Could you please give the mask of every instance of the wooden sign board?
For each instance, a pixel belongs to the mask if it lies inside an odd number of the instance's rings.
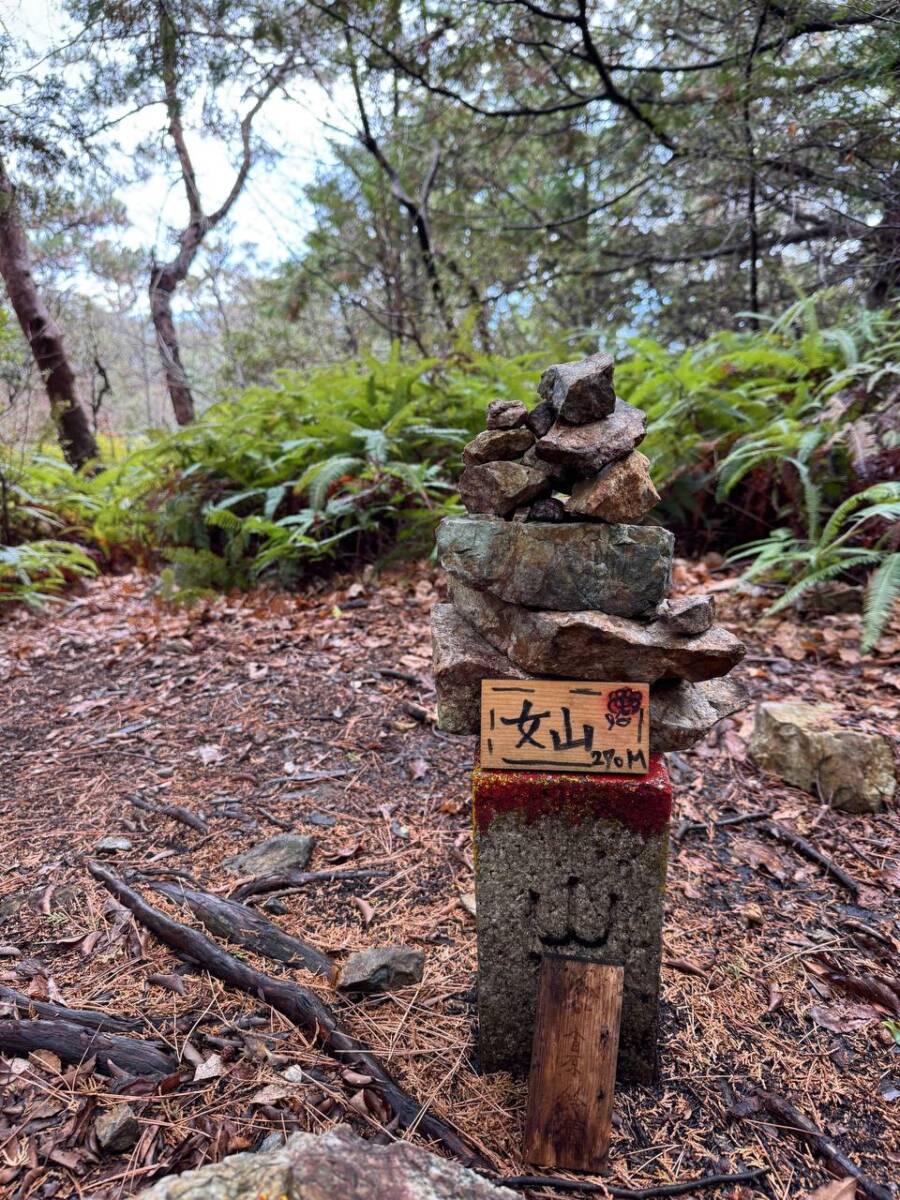
[[[483,680],[481,714],[481,766],[493,769],[601,773],[646,774],[649,768],[649,686],[645,683],[624,683],[540,680]]]

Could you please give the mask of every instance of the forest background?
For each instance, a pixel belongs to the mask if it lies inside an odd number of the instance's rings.
[[[646,409],[662,517],[678,529],[684,551],[736,552],[782,606],[831,581],[866,589],[865,647],[874,645],[899,590],[900,185],[897,137],[900,4],[725,1],[713,9],[676,0],[611,5],[583,0],[329,3],[47,0],[6,6],[0,37],[0,600],[40,603],[80,574],[163,560],[160,589],[171,600],[265,580],[292,585],[331,564],[427,550],[436,519],[454,508],[458,452],[496,396],[530,399],[542,366],[601,348],[616,354],[618,392]]]

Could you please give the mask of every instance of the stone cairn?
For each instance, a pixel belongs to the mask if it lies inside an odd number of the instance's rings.
[[[464,448],[459,492],[469,516],[445,518],[437,534],[439,557],[449,577],[450,603],[436,606],[432,623],[439,729],[453,733],[479,732],[481,680],[546,678],[650,683],[650,770],[646,776],[568,775],[475,769],[473,774],[481,1053],[484,1068],[525,1071],[529,1063],[539,960],[544,953],[566,954],[625,967],[619,1079],[645,1082],[655,1078],[661,929],[671,789],[662,753],[686,749],[745,702],[741,687],[723,678],[745,654],[740,641],[716,624],[712,596],[668,599],[674,542],[671,532],[643,521],[659,498],[639,446],[646,433],[646,414],[615,396],[612,358],[600,353],[583,361],[552,366],[541,375],[537,407],[496,399],[487,408],[487,428]]]
[[[646,414],[614,396],[612,358],[600,353],[583,361],[549,367],[539,382],[540,403],[530,412],[519,402],[495,400],[488,407],[487,428],[464,448],[459,493],[470,516],[446,518],[437,538],[440,560],[450,579],[451,604],[437,606],[432,628],[439,729],[454,733],[476,733],[479,728],[480,683],[483,678],[584,678],[651,683],[651,751],[685,750],[745,702],[740,687],[723,678],[743,657],[742,643],[715,623],[711,595],[669,600],[674,535],[659,526],[639,524],[659,498],[650,476],[648,459],[636,449],[646,434]]]

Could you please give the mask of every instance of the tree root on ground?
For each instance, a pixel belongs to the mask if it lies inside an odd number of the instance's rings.
[[[243,904],[201,891],[188,889],[179,884],[155,882],[148,885],[174,901],[185,903],[211,933],[275,961],[299,965],[312,972],[331,978],[334,972],[334,964],[328,956],[314,947],[283,932],[277,925]]]
[[[40,1019],[0,1019],[0,1051],[27,1054],[39,1049],[50,1050],[65,1062],[80,1063],[96,1056],[98,1067],[110,1074],[110,1064],[122,1071],[138,1076],[154,1075],[167,1076],[178,1070],[178,1062],[175,1056],[150,1042],[89,1029],[72,1021]]]
[[[890,1190],[871,1179],[839,1149],[835,1142],[820,1130],[786,1099],[774,1093],[755,1087],[748,1097],[732,1106],[729,1113],[732,1118],[744,1118],[762,1113],[773,1119],[773,1127],[780,1133],[787,1133],[806,1143],[814,1155],[823,1161],[827,1168],[838,1177],[853,1177],[857,1182],[858,1188],[871,1200],[892,1200],[892,1194]]]
[[[317,1040],[343,1066],[370,1076],[402,1128],[414,1127],[425,1137],[436,1141],[467,1166],[485,1169],[487,1164],[481,1155],[465,1143],[454,1130],[404,1091],[374,1055],[340,1025],[335,1013],[312,992],[291,981],[272,977],[256,970],[222,949],[203,934],[179,923],[154,907],[113,872],[93,860],[87,864],[92,875],[148,929],[169,947],[191,958],[224,983],[263,1001],[285,1016],[305,1034]]]

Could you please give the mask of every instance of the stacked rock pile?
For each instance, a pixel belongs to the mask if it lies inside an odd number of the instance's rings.
[[[646,433],[646,414],[615,396],[612,358],[600,353],[583,361],[552,366],[540,377],[540,401],[530,412],[522,403],[498,400],[488,406],[487,428],[464,448],[459,492],[469,516],[445,518],[438,532],[439,559],[450,578],[450,603],[437,606],[432,620],[439,728],[454,733],[478,732],[481,679],[545,677],[651,683],[651,751],[685,750],[722,718],[745,704],[741,687],[723,678],[744,656],[742,643],[715,623],[714,600],[706,594],[669,600],[674,537],[661,526],[641,523],[659,498],[651,480],[648,459],[636,449]]]

